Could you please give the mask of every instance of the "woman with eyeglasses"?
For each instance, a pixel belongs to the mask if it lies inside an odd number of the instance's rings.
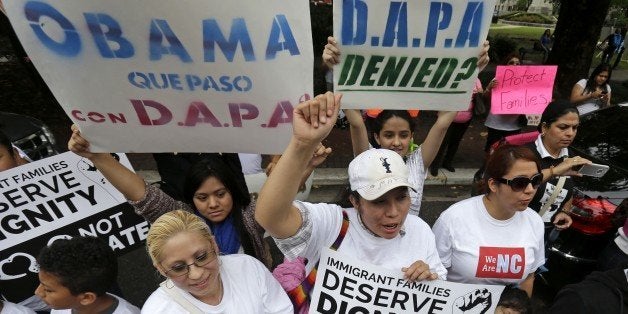
[[[502,145],[489,158],[484,178],[488,191],[485,195],[476,196],[456,203],[443,212],[433,226],[437,249],[442,262],[448,271],[447,281],[480,284],[516,284],[531,297],[535,270],[545,263],[543,222],[538,214],[528,207],[543,177],[538,159],[528,147],[520,146]]]
[[[612,71],[612,67],[608,64],[602,63],[595,68],[588,79],[580,79],[572,88],[570,99],[571,102],[577,104],[577,109],[581,115],[600,109],[604,107],[610,106],[611,96],[611,88],[608,83],[610,80]]]
[[[547,106],[542,114],[538,129],[541,133],[534,142],[527,144],[535,153],[540,160],[543,176],[543,181],[530,203],[530,208],[540,213],[547,228],[556,227],[559,231],[568,228],[572,222],[571,217],[567,214],[571,209],[572,196],[574,183],[570,176],[578,175],[577,171],[572,169],[591,162],[584,158],[573,155],[568,148],[575,138],[579,124],[579,115],[578,110],[573,104],[566,100],[557,100],[552,102]]]
[[[167,279],[149,297],[142,308],[142,313],[166,313],[170,314],[185,313],[293,313],[293,307],[289,299],[279,284],[261,262],[247,255],[239,254],[220,256],[218,246],[206,223],[197,216],[187,211],[175,210],[160,216],[151,226],[146,239],[147,250],[155,268]]]
[[[392,150],[403,157],[410,170],[410,176],[409,180],[413,187],[410,191],[411,204],[410,214],[418,216],[420,211],[424,182],[427,176],[427,171],[437,155],[444,138],[450,125],[457,115],[457,111],[442,111],[438,113],[438,118],[428,133],[424,141],[420,146],[413,143],[414,134],[417,124],[418,110],[374,110],[378,112],[369,115],[373,119],[367,128],[359,110],[344,110],[349,123],[354,157],[369,149],[369,131],[375,140],[374,147]],[[329,37],[322,56],[324,62],[330,69],[340,62],[340,50],[334,37]],[[481,71],[489,62],[488,53],[489,45],[486,41],[478,57],[477,66]]]

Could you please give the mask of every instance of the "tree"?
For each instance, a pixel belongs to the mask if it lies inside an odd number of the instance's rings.
[[[549,55],[547,63],[559,65],[556,80],[556,86],[562,98],[568,98],[574,84],[580,79],[588,76],[592,58],[598,41],[600,32],[610,5],[611,0],[561,0],[558,21],[554,32],[555,40],[552,50]]]

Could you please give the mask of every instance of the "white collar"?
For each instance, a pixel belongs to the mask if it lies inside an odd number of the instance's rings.
[[[540,133],[535,142],[536,147],[541,157],[541,158],[545,158],[549,157],[553,159],[557,159],[547,151],[542,141],[542,137]],[[568,149],[563,147],[559,153],[559,154],[558,158],[567,157],[568,157]]]

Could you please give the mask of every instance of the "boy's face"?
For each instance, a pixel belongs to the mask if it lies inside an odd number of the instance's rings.
[[[69,289],[62,285],[58,277],[52,274],[40,269],[39,274],[39,279],[40,283],[34,293],[38,296],[53,309],[70,309],[80,307],[80,297],[72,295]]]

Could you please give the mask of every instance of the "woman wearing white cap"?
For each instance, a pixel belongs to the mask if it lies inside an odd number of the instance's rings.
[[[339,238],[342,242],[336,249],[341,253],[377,265],[402,272],[408,280],[445,279],[446,271],[441,263],[436,250],[434,236],[427,224],[417,217],[408,214],[410,207],[408,169],[401,156],[393,151],[385,149],[369,150],[357,156],[349,165],[349,178],[352,192],[350,200],[354,208],[345,209],[333,204],[315,204],[293,201],[299,185],[299,175],[311,159],[330,153],[319,144],[330,132],[334,125],[340,104],[340,95],[329,92],[296,106],[293,115],[293,135],[291,141],[260,192],[257,206],[256,219],[274,238],[282,252],[289,258],[303,257],[307,259],[306,272],[310,271],[320,258],[321,249],[330,248]]]

